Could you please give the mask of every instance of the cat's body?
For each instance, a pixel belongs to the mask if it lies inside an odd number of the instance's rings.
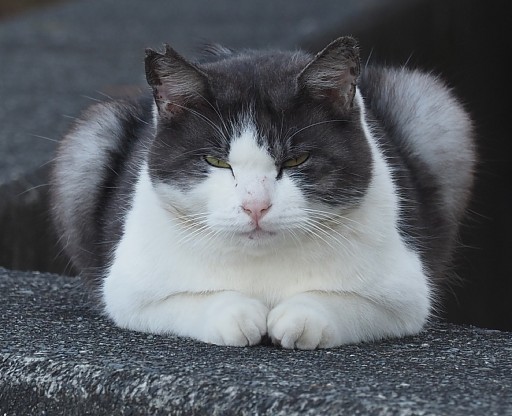
[[[143,331],[177,334],[219,344],[256,345],[265,333],[286,348],[314,348],[417,333],[431,314],[435,278],[440,278],[447,265],[471,186],[474,161],[471,121],[451,94],[435,77],[403,69],[367,68],[359,75],[358,50],[352,38],[340,38],[314,58],[304,52],[221,52],[206,61],[192,66],[168,47],[164,56],[149,50],[145,69],[156,100],[113,102],[95,105],[63,140],[54,172],[54,216],[70,259],[99,291],[105,312],[120,326]]]

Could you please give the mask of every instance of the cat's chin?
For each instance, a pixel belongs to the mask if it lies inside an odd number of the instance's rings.
[[[256,241],[254,242],[261,241],[265,241],[274,238],[277,234],[276,232],[264,230],[260,228],[247,232],[244,232],[240,234],[240,238],[244,239],[245,240]]]
[[[238,233],[237,236],[237,246],[244,251],[248,250],[253,254],[259,255],[264,254],[274,246],[277,238],[279,234],[274,231],[269,231],[258,228],[250,231]]]

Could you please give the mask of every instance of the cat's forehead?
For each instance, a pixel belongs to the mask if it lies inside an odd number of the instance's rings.
[[[225,120],[231,120],[228,124],[236,126],[230,137],[231,141],[230,148],[234,145],[233,140],[242,137],[253,137],[252,142],[257,144],[258,148],[264,149],[276,159],[280,158],[289,144],[287,140],[290,130],[311,122],[308,114],[303,114],[304,108],[297,104],[297,78],[312,57],[303,52],[259,52],[249,51],[215,62],[206,64],[203,68],[209,77],[211,93],[219,114]]]
[[[308,55],[303,53],[275,52],[253,53],[244,53],[219,61],[205,64],[203,68],[209,76],[211,91],[217,100],[225,103],[236,102],[254,102],[277,107],[285,105],[296,93],[297,78],[301,71],[308,61]]]
[[[256,127],[254,123],[247,118],[239,131],[232,139],[228,156],[230,164],[234,166],[240,165],[245,167],[245,169],[259,169],[265,171],[269,171],[275,168],[275,159],[269,154],[268,149],[263,143]]]

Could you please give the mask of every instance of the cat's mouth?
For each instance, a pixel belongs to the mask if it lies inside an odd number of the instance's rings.
[[[261,240],[273,237],[277,234],[276,232],[264,230],[258,227],[248,232],[242,233],[242,235],[250,240]]]

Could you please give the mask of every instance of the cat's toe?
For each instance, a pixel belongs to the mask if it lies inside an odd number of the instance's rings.
[[[248,346],[258,344],[267,331],[266,319],[267,321],[268,308],[260,301],[240,295],[239,298],[230,299],[230,301],[218,306],[205,324],[206,328],[206,332],[205,341],[213,344],[231,346]]]
[[[268,331],[273,343],[287,349],[302,349],[309,350],[319,348],[325,348],[333,346],[333,330],[328,318],[322,311],[296,303],[285,303],[275,308],[269,313],[268,324]]]

